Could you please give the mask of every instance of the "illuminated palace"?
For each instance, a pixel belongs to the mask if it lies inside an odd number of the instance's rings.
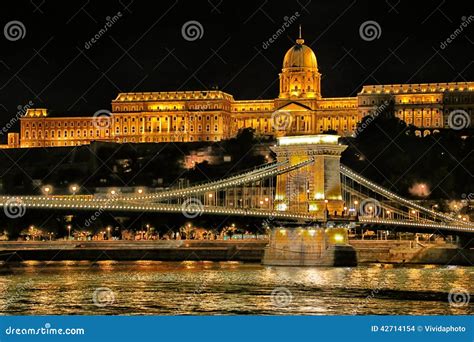
[[[279,76],[280,91],[278,98],[266,100],[235,100],[233,96],[221,91],[189,91],[121,93],[112,101],[112,110],[103,116],[91,115],[84,117],[50,117],[46,109],[29,109],[21,119],[21,133],[10,133],[6,147],[35,147],[68,146],[87,144],[93,141],[127,142],[136,143],[142,142],[199,141],[217,141],[234,137],[241,128],[254,128],[259,135],[295,135],[316,134],[333,129],[343,136],[353,134],[357,124],[363,117],[374,112],[387,101],[393,103],[394,114],[406,123],[417,126],[422,135],[447,126],[448,114],[454,110],[464,110],[472,117],[474,102],[474,82],[374,85],[367,85],[354,97],[323,98],[321,92],[321,78],[315,54],[304,42],[300,35],[295,44],[285,54],[282,71]],[[275,122],[276,113],[284,113],[291,118],[289,125],[282,130]]]

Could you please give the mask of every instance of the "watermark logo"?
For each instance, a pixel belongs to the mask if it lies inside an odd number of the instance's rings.
[[[106,22],[102,28],[88,41],[85,42],[84,46],[87,50],[91,48],[102,36],[106,34],[109,29],[112,28],[113,25],[119,21],[119,20],[123,15],[119,10],[115,15],[106,17]]]
[[[262,49],[266,49],[273,43],[281,36],[285,33],[287,28],[288,28],[294,23],[295,23],[300,16],[299,12],[296,11],[293,15],[289,16],[291,17],[285,16],[283,19],[284,21],[280,28],[278,28],[272,36],[262,43]]]
[[[274,130],[277,131],[283,131],[289,129],[291,126],[293,118],[291,113],[287,111],[276,111],[271,114],[271,124]]]
[[[26,35],[26,29],[23,23],[19,21],[15,20],[8,22],[4,27],[4,35],[7,40],[12,41],[17,41],[24,38]]]
[[[112,115],[110,111],[105,109],[102,109],[97,111],[93,114],[92,121],[92,122],[95,128],[110,128],[112,119]]]
[[[109,288],[105,287],[98,287],[100,288],[96,288],[93,294],[92,299],[94,304],[99,307],[104,307],[110,305],[112,305],[115,301],[115,295],[113,291]]]
[[[359,28],[359,33],[361,38],[366,41],[372,41],[380,38],[382,31],[381,27],[376,21],[370,20],[362,23]]]
[[[204,208],[203,204],[199,199],[195,198],[189,198],[181,205],[181,210],[183,214],[186,218],[192,219],[203,214]]]
[[[462,199],[469,201],[474,201],[474,193],[462,193],[461,196]]]
[[[379,201],[373,198],[368,198],[361,201],[359,208],[359,215],[366,216],[371,216],[375,217],[379,215],[381,211],[381,206]]]
[[[471,121],[469,114],[464,110],[458,109],[460,110],[455,110],[451,111],[448,117],[448,125],[451,129],[458,130],[459,130],[470,127]]]
[[[16,114],[0,129],[0,135],[4,135],[18,122],[20,118],[25,116],[28,110],[32,108],[34,104],[31,100],[25,105],[18,105]]]
[[[11,219],[19,218],[20,217],[24,216],[26,212],[26,206],[20,198],[12,197],[7,200],[4,205],[4,212],[7,217]]]
[[[361,121],[357,127],[354,133],[354,137],[358,135],[368,127],[379,115],[385,111],[389,104],[389,101],[385,101],[373,111],[369,112],[371,113],[363,118],[365,119]]]
[[[448,297],[448,301],[451,307],[463,307],[468,305],[470,300],[470,296],[469,291],[463,288],[454,288],[449,292]]]
[[[106,201],[104,201],[101,207],[96,211],[88,218],[84,221],[84,226],[89,227],[94,224],[94,223],[102,214],[106,209],[106,206],[111,202],[115,200],[119,195],[119,191],[114,189],[107,193],[106,197]]]
[[[474,21],[474,16],[470,15],[469,17],[463,16],[461,19],[462,21],[458,28],[453,31],[448,38],[440,43],[440,49],[444,50],[445,48],[457,38],[472,21]]]
[[[291,292],[288,288],[284,287],[275,287],[271,293],[271,301],[274,306],[281,307],[285,307],[291,304],[293,297]]]
[[[202,25],[202,24],[197,21],[193,20],[192,20],[183,24],[182,28],[181,29],[181,33],[184,39],[188,41],[195,41],[202,38],[204,33],[204,29]]]

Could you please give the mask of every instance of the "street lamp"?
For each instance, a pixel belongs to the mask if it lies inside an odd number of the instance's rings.
[[[111,228],[109,225],[107,228],[107,239],[110,240],[110,236]]]
[[[72,239],[71,238],[71,227],[72,229],[71,225],[67,225],[68,233],[68,240]]]
[[[48,185],[44,185],[46,186],[43,186],[42,191],[45,195],[48,195],[52,193],[52,187]]]
[[[70,191],[74,196],[75,194],[79,189],[79,186],[74,184],[70,186]]]

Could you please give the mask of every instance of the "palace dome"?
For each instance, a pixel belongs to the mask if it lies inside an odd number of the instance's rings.
[[[317,69],[317,62],[315,54],[311,48],[305,45],[304,46],[304,40],[300,37],[296,40],[296,44],[286,52],[283,63],[283,68],[312,68]]]

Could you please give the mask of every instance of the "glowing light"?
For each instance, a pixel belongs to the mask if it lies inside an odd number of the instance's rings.
[[[335,234],[334,236],[334,240],[337,242],[343,242],[344,240],[344,236],[341,234]]]
[[[52,187],[48,185],[47,185],[42,188],[42,192],[46,195],[50,195],[48,194],[52,193]]]
[[[306,144],[338,144],[339,135],[309,135],[305,136],[289,136],[276,138],[278,139],[278,145],[283,146],[293,145]]]
[[[316,193],[314,196],[314,198],[318,200],[323,199],[324,199],[324,194],[322,193]]]

